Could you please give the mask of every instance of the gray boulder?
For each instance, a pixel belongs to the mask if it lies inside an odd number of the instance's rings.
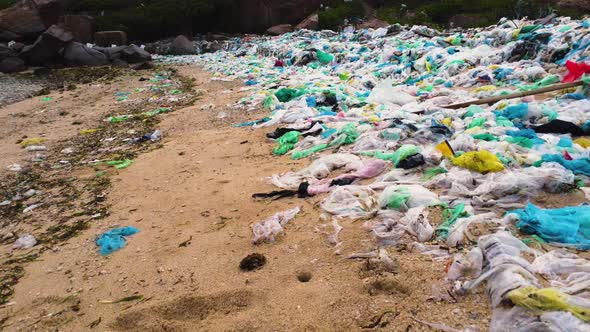
[[[19,52],[24,48],[25,44],[18,42],[13,42],[9,47],[16,52]]]
[[[18,55],[16,51],[9,47],[3,44],[0,44],[0,60],[11,57],[15,57]]]
[[[99,46],[104,47],[110,47],[113,45],[121,46],[127,44],[127,34],[123,31],[101,31],[94,34],[95,43]]]
[[[83,15],[66,15],[62,17],[62,23],[65,28],[72,32],[75,41],[83,43],[87,43],[91,41],[93,36],[94,28],[94,20],[91,16]]]
[[[21,58],[31,65],[41,65],[47,61],[55,57],[64,46],[73,39],[73,35],[68,31],[57,25],[53,25],[37,39],[33,45],[28,45],[24,47],[20,54]]]
[[[319,23],[319,15],[316,13],[311,15],[298,24],[295,28],[297,29],[318,30],[319,30],[320,26]]]
[[[5,73],[13,73],[22,71],[26,69],[26,67],[25,62],[21,59],[17,57],[10,57],[4,59],[0,61],[0,72]]]
[[[170,53],[174,55],[185,55],[194,54],[196,53],[196,49],[194,43],[188,39],[188,38],[183,35],[178,35],[173,41],[170,46]]]
[[[290,24],[279,24],[281,25],[276,25],[269,28],[266,31],[267,34],[275,36],[281,35],[286,33],[294,31],[294,27]]]
[[[70,42],[64,49],[64,58],[65,62],[68,66],[77,67],[81,67],[86,66],[90,67],[107,65],[109,61],[106,55],[96,50],[89,48],[85,45],[80,43],[74,42]]]
[[[93,49],[98,51],[106,55],[109,60],[111,61],[122,58],[121,57],[121,51],[127,47],[125,46],[118,46],[114,47],[94,47]]]
[[[152,59],[150,54],[146,51],[136,45],[132,44],[124,48],[121,52],[121,59],[122,59],[131,64],[149,61]]]
[[[0,11],[0,41],[5,41],[27,39],[33,39],[47,29],[37,10],[32,6],[26,6],[16,6]]]

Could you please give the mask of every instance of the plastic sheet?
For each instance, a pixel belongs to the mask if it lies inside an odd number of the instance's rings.
[[[259,223],[255,224],[252,228],[253,234],[252,243],[257,244],[264,242],[274,242],[276,238],[279,233],[283,232],[285,225],[290,221],[301,211],[299,207],[290,210],[279,212],[265,220]]]
[[[525,209],[510,211],[507,213],[515,215],[518,221],[515,225],[524,232],[537,235],[548,242],[554,242],[568,244],[584,249],[590,248],[590,206],[586,206],[568,207],[556,209],[542,209],[534,205],[529,203]]]

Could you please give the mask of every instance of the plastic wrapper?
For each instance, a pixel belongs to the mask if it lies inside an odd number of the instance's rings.
[[[452,281],[464,279],[472,279],[476,278],[480,275],[482,271],[483,261],[483,254],[480,248],[476,247],[471,249],[467,255],[456,254],[447,274],[447,278]]]
[[[434,233],[434,229],[428,220],[428,209],[427,211],[423,205],[418,207],[410,208],[404,217],[400,219],[400,222],[406,226],[407,232],[416,238],[420,242],[427,242],[432,238]]]
[[[440,203],[437,195],[425,188],[419,185],[393,185],[385,188],[379,197],[379,204],[382,208],[395,209],[402,211],[406,211],[411,208],[422,206],[431,206]]]
[[[294,218],[300,212],[300,208],[296,206],[296,208],[278,213],[259,223],[255,224],[252,228],[253,234],[252,243],[257,244],[264,242],[274,242],[277,235],[283,231],[285,225]]]
[[[325,199],[321,205],[323,210],[335,216],[344,217],[355,219],[365,218],[369,217],[377,212],[378,206],[374,191],[364,186],[349,185],[337,188],[331,192],[329,197]]]

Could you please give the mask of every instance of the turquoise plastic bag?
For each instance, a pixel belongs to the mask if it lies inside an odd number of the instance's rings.
[[[547,242],[555,242],[573,245],[581,249],[586,249],[590,248],[590,206],[585,206],[567,207],[556,209],[542,209],[530,203],[524,208],[507,212],[518,215],[519,219],[516,225],[520,230],[528,234],[537,235]]]

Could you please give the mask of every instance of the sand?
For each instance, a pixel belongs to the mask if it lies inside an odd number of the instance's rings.
[[[308,161],[272,156],[273,144],[264,137],[267,130],[238,129],[230,127],[232,123],[257,119],[265,115],[262,110],[245,113],[230,106],[248,92],[238,92],[241,83],[210,81],[210,75],[195,67],[179,67],[179,74],[194,79],[191,94],[200,96],[192,105],[161,116],[157,126],[164,134],[163,141],[138,152],[133,165],[121,171],[107,169],[110,185],[103,187],[101,206],[105,215],[92,220],[72,238],[39,245],[45,248],[32,262],[23,263],[24,275],[18,282],[8,303],[0,307],[0,320],[5,331],[355,331],[375,329],[386,331],[427,331],[431,329],[415,320],[442,323],[460,329],[472,326],[487,331],[490,318],[489,300],[483,288],[467,296],[446,296],[446,301],[433,300],[433,289],[438,289],[445,274],[445,262],[434,262],[429,257],[411,253],[403,248],[387,249],[399,265],[395,271],[384,271],[362,259],[347,259],[349,254],[374,250],[377,246],[361,221],[341,221],[340,246],[330,244],[324,231],[333,231],[320,217],[318,204],[324,196],[306,199],[288,198],[270,202],[252,200],[251,193],[274,190],[263,177],[307,166]],[[7,165],[31,156],[14,143],[24,135],[34,138],[44,132],[48,146],[71,143],[80,129],[95,127],[109,113],[125,110],[128,104],[116,102],[113,93],[142,86],[141,73],[124,76],[107,85],[87,85],[70,92],[52,94],[54,102],[44,103],[35,98],[0,109],[0,159]],[[251,244],[251,225],[274,214],[298,206],[303,209],[273,244]],[[136,226],[141,232],[129,237],[125,248],[106,257],[100,256],[93,240],[111,227]],[[256,271],[244,272],[239,269],[240,260],[253,252],[266,256],[266,265]],[[44,227],[30,216],[10,228],[13,233],[25,230],[35,232]],[[71,172],[80,178],[92,179],[96,169],[76,167]],[[10,249],[13,239],[1,245],[3,260],[23,254]],[[545,198],[559,206],[572,197]],[[312,278],[305,283],[299,280],[302,273]],[[227,112],[228,118],[218,119],[219,112]],[[39,208],[38,215],[53,207]],[[575,194],[574,199],[583,201],[583,195]],[[83,198],[72,198],[73,204]],[[3,165],[1,175],[7,175]]]

